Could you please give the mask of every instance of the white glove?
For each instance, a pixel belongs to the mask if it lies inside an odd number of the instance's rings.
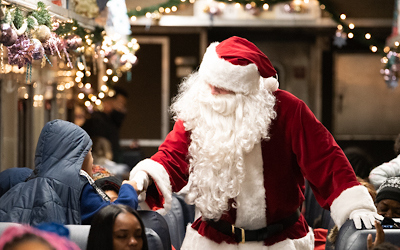
[[[148,187],[150,182],[150,178],[148,174],[144,171],[140,170],[142,171],[138,171],[133,177],[131,175],[130,180],[136,181],[139,195],[138,198],[139,202],[141,202],[145,200],[146,196],[145,190],[146,191]]]
[[[351,219],[352,219],[357,230],[362,228],[362,221],[367,229],[371,229],[374,224],[375,220],[383,220],[383,216],[380,215],[375,212],[372,211],[367,209],[359,209],[352,211],[349,217]]]

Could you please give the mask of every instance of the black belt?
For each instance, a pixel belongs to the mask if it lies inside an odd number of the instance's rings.
[[[283,231],[285,229],[297,222],[300,215],[300,211],[298,208],[295,213],[283,219],[276,223],[268,225],[268,226],[260,229],[254,230],[248,230],[241,228],[235,226],[225,221],[218,221],[208,220],[207,222],[210,226],[223,233],[229,236],[234,236],[236,242],[241,243],[248,241],[263,241],[271,236]]]

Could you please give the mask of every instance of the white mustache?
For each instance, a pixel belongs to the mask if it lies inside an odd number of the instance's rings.
[[[208,105],[216,112],[224,116],[228,116],[235,112],[235,111],[237,107],[237,103],[236,96],[231,94],[221,95],[219,95],[215,96],[210,93],[211,94],[204,94],[201,98],[201,102],[206,105]]]

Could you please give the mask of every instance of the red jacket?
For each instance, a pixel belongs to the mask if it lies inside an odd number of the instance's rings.
[[[272,122],[270,129],[270,140],[266,140],[261,143],[263,165],[266,211],[265,210],[267,224],[274,223],[292,214],[304,202],[304,177],[309,181],[317,200],[324,208],[329,209],[334,199],[338,197],[345,189],[358,185],[354,172],[346,157],[329,132],[317,119],[305,103],[293,95],[283,90],[275,90],[277,116]],[[172,191],[177,192],[187,184],[188,176],[188,163],[186,158],[190,141],[190,132],[185,130],[183,121],[178,120],[157,153],[151,157],[152,160],[162,165],[168,173]],[[304,237],[308,232],[308,226],[302,214],[298,221],[292,226],[265,241],[266,246],[287,239],[298,239]],[[225,241],[229,243],[234,243],[234,239],[217,231],[200,218],[191,225],[201,234],[217,242]],[[164,201],[160,190],[149,189],[146,202],[152,207],[162,207]],[[234,224],[236,217],[236,209],[231,209],[220,218]]]

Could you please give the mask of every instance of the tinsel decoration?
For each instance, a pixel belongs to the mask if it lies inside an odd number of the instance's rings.
[[[32,65],[31,63],[27,63],[26,68],[26,84],[29,84],[31,82],[32,76]]]
[[[22,35],[20,36],[19,36],[14,44],[8,47],[8,61],[10,65],[18,65],[19,68],[22,68],[25,64],[33,62],[32,61],[32,55],[34,47],[30,40],[27,36],[23,35]]]

